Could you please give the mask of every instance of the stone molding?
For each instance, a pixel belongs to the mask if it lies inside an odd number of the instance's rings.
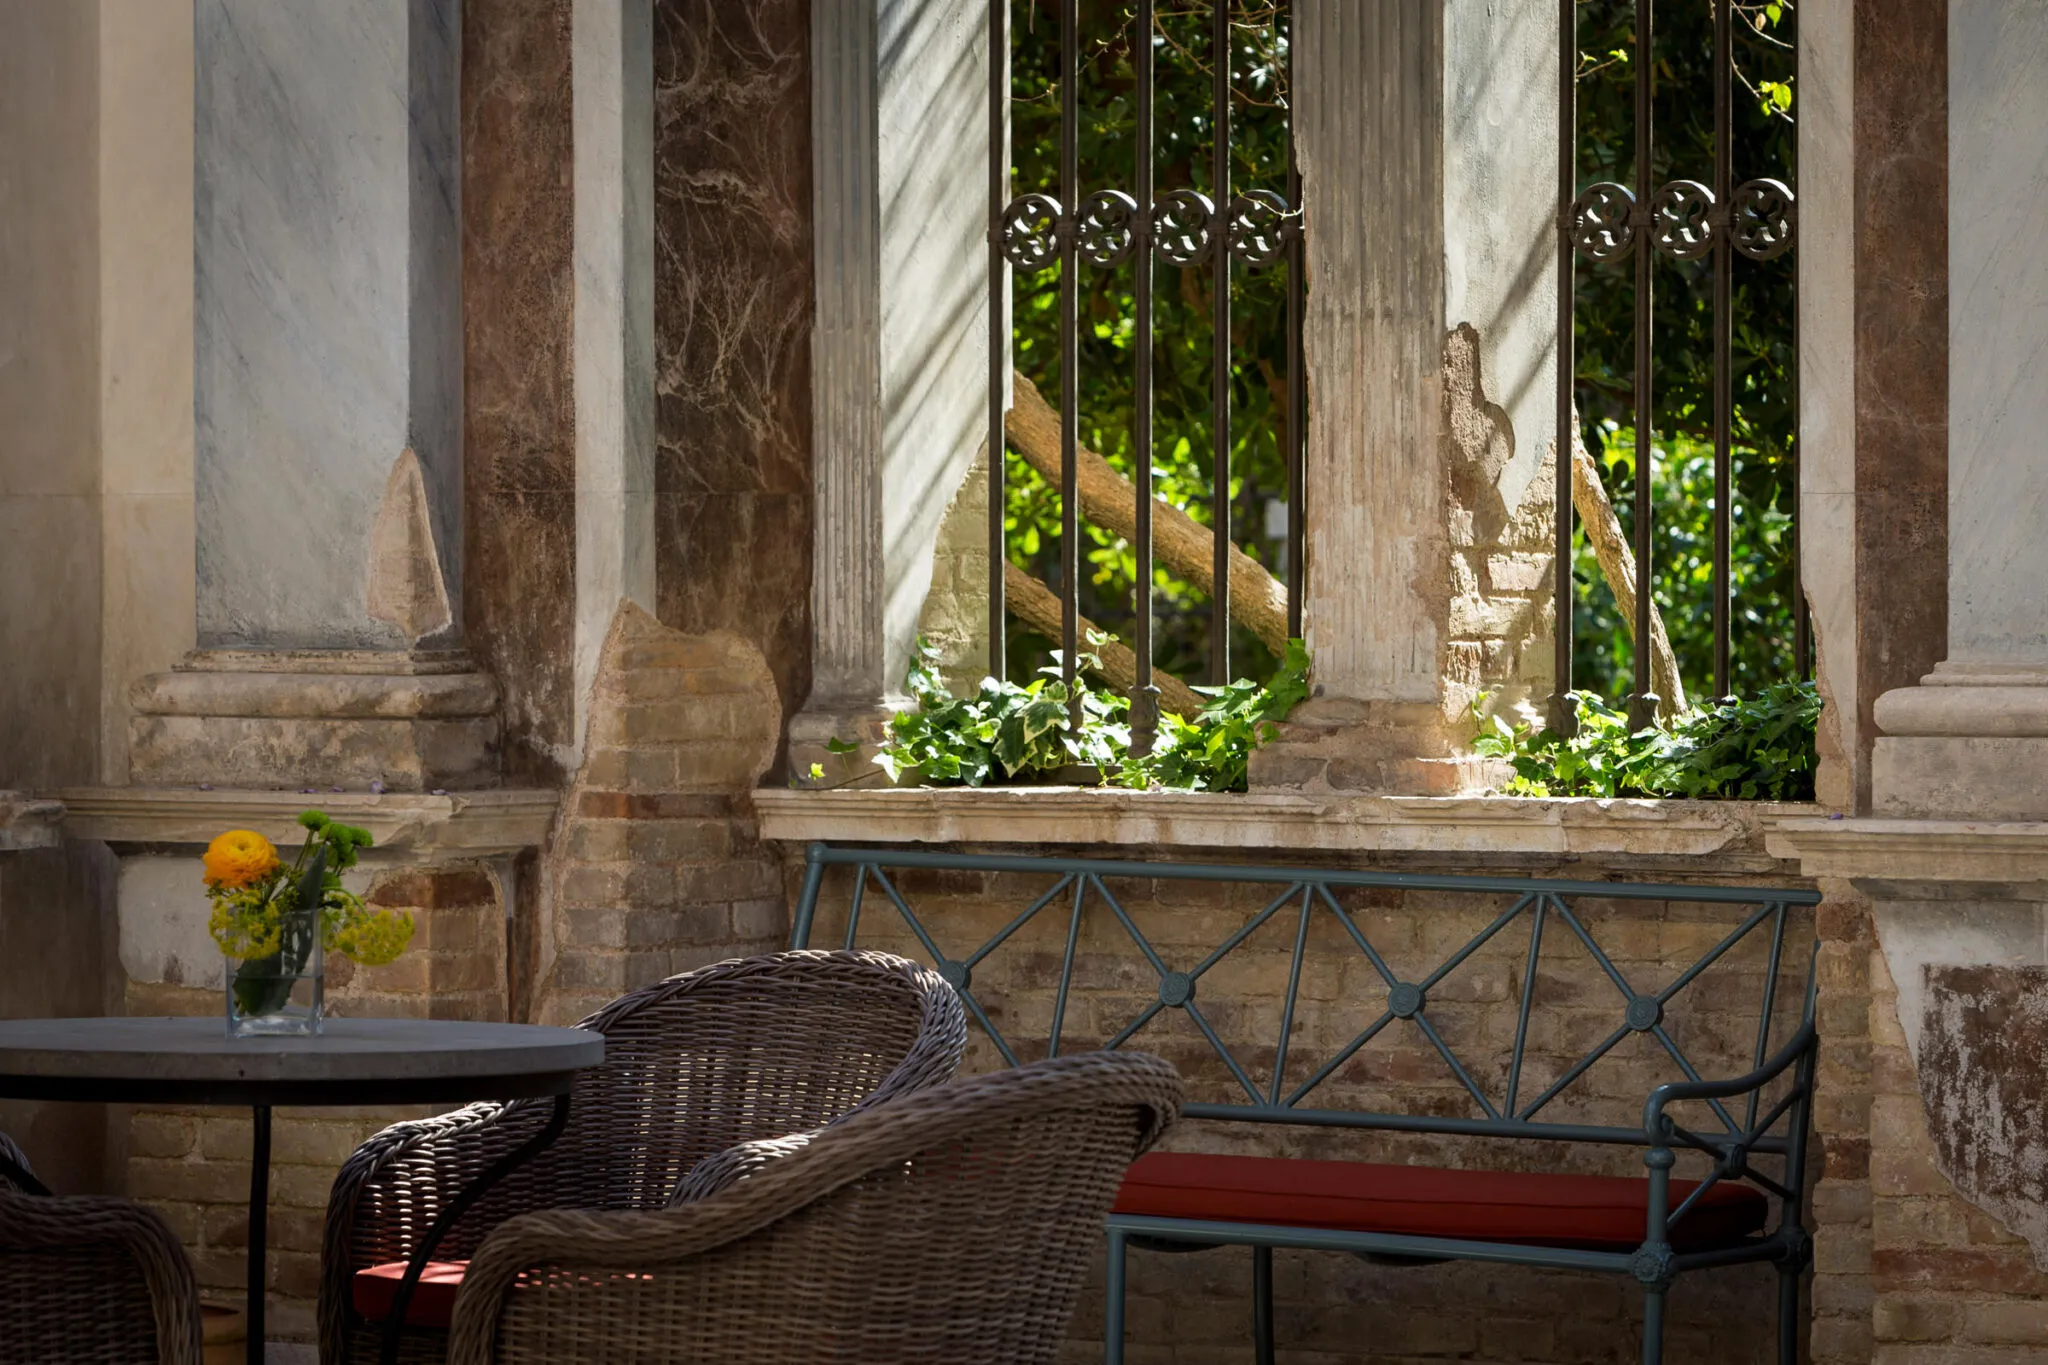
[[[295,791],[157,789],[134,787],[70,788],[47,794],[65,813],[64,833],[71,837],[121,844],[202,846],[227,828],[249,828],[276,842],[297,842],[302,835],[295,822],[299,812],[314,805],[341,821],[367,829],[375,839],[369,861],[397,854],[411,861],[427,855],[487,859],[542,846],[554,819],[560,793],[550,789],[511,789],[441,794],[310,793]]]
[[[827,790],[763,789],[753,795],[763,838],[772,840],[1076,845],[1107,844],[1147,847],[1437,853],[1467,855],[1631,855],[1679,857],[1764,855],[1773,826],[1815,813],[1809,805],[1705,801],[1419,797],[1148,792],[1075,788]]]
[[[1996,884],[2048,880],[2048,822],[1947,821],[1879,818],[1830,819],[1793,818],[1776,821],[1766,831],[1765,848],[1775,857],[1798,860],[1803,875],[1864,881]]]
[[[499,687],[459,652],[439,651],[419,656],[385,651],[195,651],[170,672],[148,675],[131,685],[131,780],[148,785],[248,787],[300,786],[368,788],[375,782],[397,792],[498,786]]]
[[[66,812],[62,802],[29,796],[19,792],[0,791],[0,853],[55,847],[62,842],[62,825]]]

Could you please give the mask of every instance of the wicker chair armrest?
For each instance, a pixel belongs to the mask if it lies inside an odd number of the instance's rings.
[[[130,1201],[103,1197],[27,1195],[0,1186],[0,1246],[12,1251],[50,1251],[105,1248],[107,1279],[139,1273],[152,1306],[158,1359],[164,1365],[202,1365],[202,1327],[194,1271],[179,1240],[158,1213]]]
[[[476,1162],[464,1150],[489,1141],[500,1122],[532,1110],[528,1105],[486,1101],[437,1116],[393,1124],[367,1139],[343,1164],[332,1187],[324,1222],[320,1287],[316,1312],[323,1359],[343,1360],[354,1273],[376,1262],[354,1253],[357,1226],[367,1198],[376,1195],[398,1205],[404,1213],[388,1230],[389,1259],[406,1258],[442,1209],[445,1201],[466,1183],[460,1168]],[[440,1173],[443,1179],[420,1179],[427,1173]],[[428,1172],[415,1168],[425,1162]]]
[[[959,1104],[957,1087],[925,1090],[844,1118],[814,1133],[794,1135],[801,1143],[787,1153],[747,1152],[724,1168],[737,1173],[733,1182],[699,1200],[654,1211],[550,1211],[520,1215],[500,1224],[472,1257],[455,1308],[449,1365],[490,1365],[504,1302],[524,1270],[546,1264],[628,1271],[672,1269],[740,1241],[877,1170],[894,1167],[994,1120],[1034,1112],[1043,1097],[1059,1094],[1065,1071],[1044,1069],[1036,1074],[1003,1073],[1004,1089],[977,1104]],[[1183,1091],[1179,1075],[1164,1061],[1122,1053],[1118,1067],[1137,1059],[1152,1064],[1142,1070],[1128,1069],[1100,1090],[1101,1100],[1139,1105],[1146,1116],[1133,1134],[1131,1160],[1144,1153],[1178,1116]],[[793,1141],[787,1137],[727,1150],[733,1152]],[[1064,1060],[1068,1069],[1087,1066],[1087,1055]]]
[[[668,1203],[671,1208],[700,1201],[758,1174],[774,1162],[804,1150],[832,1125],[827,1125],[809,1131],[737,1144],[700,1161],[686,1173]]]

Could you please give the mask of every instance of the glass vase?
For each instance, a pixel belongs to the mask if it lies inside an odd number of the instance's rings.
[[[315,1035],[321,1032],[324,1000],[324,958],[318,909],[285,913],[281,921],[279,951],[266,957],[225,961],[225,1010],[228,1035],[238,1037]]]

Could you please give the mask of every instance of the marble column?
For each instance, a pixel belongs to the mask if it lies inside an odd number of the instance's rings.
[[[654,137],[652,0],[573,0],[571,23],[575,288],[573,310],[576,515],[575,732],[580,753],[602,648],[621,604],[629,600],[652,612],[656,604],[655,508]]]
[[[460,654],[462,370],[458,125],[459,0],[337,0],[283,6],[271,0],[197,0],[195,8],[195,481],[197,653],[178,669],[136,685],[133,765],[136,781],[174,784],[383,783],[396,789],[495,782],[496,687]]]
[[[1436,792],[1469,786],[1460,661],[1514,659],[1494,682],[1540,699],[1549,685],[1548,606],[1540,594],[1486,599],[1487,575],[1504,553],[1490,542],[1533,501],[1549,505],[1547,451],[1554,437],[1557,6],[1530,0],[1505,5],[1474,0],[1297,0],[1296,137],[1304,178],[1308,297],[1303,340],[1309,387],[1306,632],[1317,690],[1283,744],[1261,753],[1254,784]],[[1511,555],[1519,581],[1541,583],[1547,549]],[[1505,643],[1467,658],[1478,633]]]
[[[2039,250],[2038,229],[2048,205],[2048,10],[2035,0],[1952,0],[1948,10],[1949,114],[1949,226],[1948,655],[1918,686],[1887,692],[1875,704],[1874,807],[1878,814],[1954,819],[2048,821],[2048,536],[2048,387],[2040,383],[2043,349],[2048,343],[2048,263]]]
[[[829,739],[872,740],[902,691],[929,591],[942,520],[983,449],[989,374],[986,333],[987,0],[814,0],[812,15],[816,323],[813,345],[815,540],[813,689],[808,705],[791,723],[791,764],[798,773],[821,761],[835,781],[870,777],[864,757],[828,754]]]

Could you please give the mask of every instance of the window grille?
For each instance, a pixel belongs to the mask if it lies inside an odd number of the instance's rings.
[[[1302,308],[1299,180],[1290,146],[1283,186],[1232,185],[1232,0],[1211,5],[1207,35],[1210,76],[1208,190],[1154,185],[1156,0],[1131,0],[1134,117],[1133,176],[1128,188],[1087,188],[1079,158],[1081,35],[1080,0],[1054,0],[1058,11],[1059,171],[1057,193],[1012,194],[1010,145],[1012,22],[1008,0],[990,6],[990,391],[988,437],[991,673],[1005,676],[1005,424],[1012,336],[1010,266],[1022,273],[1059,271],[1061,518],[1057,570],[1062,622],[1058,646],[1077,721],[1076,657],[1088,644],[1080,635],[1081,534],[1079,489],[1078,314],[1083,270],[1132,268],[1134,396],[1132,431],[1135,534],[1132,724],[1134,747],[1148,749],[1158,718],[1158,688],[1154,685],[1153,508],[1155,290],[1158,270],[1206,272],[1213,334],[1209,413],[1214,547],[1207,672],[1213,682],[1231,678],[1232,424],[1232,279],[1234,272],[1285,269],[1286,413],[1282,459],[1286,473],[1285,570],[1289,634],[1300,634],[1304,385],[1299,343]],[[1272,10],[1276,31],[1285,21],[1285,4]],[[1052,5],[1037,4],[1033,20]]]
[[[1576,263],[1583,257],[1593,270],[1631,268],[1633,272],[1633,388],[1628,401],[1634,437],[1632,514],[1635,606],[1630,722],[1641,727],[1655,719],[1659,701],[1652,684],[1651,615],[1656,592],[1654,328],[1659,257],[1680,266],[1703,263],[1711,295],[1713,495],[1712,506],[1712,685],[1716,698],[1730,694],[1733,512],[1732,452],[1735,302],[1732,287],[1737,258],[1767,263],[1792,250],[1796,233],[1796,198],[1786,168],[1736,167],[1734,24],[1744,22],[1759,36],[1793,10],[1792,0],[1674,0],[1684,18],[1710,14],[1712,51],[1709,69],[1713,115],[1711,183],[1679,177],[1657,184],[1657,0],[1558,0],[1561,34],[1559,74],[1558,322],[1556,508],[1556,691],[1549,716],[1553,728],[1570,731],[1574,661],[1572,448],[1578,375],[1575,331]],[[1582,17],[1591,6],[1632,14],[1633,141],[1631,186],[1607,179],[1579,188],[1584,152],[1579,123]],[[1811,671],[1811,645],[1799,571],[1796,509],[1791,522],[1793,664],[1800,677]],[[1786,481],[1797,498],[1796,434]],[[1696,288],[1702,282],[1696,269],[1681,275],[1676,288]],[[1797,45],[1781,37],[1775,41],[1792,59]],[[1680,89],[1676,100],[1688,104],[1699,92]],[[1753,174],[1737,182],[1738,168]]]

